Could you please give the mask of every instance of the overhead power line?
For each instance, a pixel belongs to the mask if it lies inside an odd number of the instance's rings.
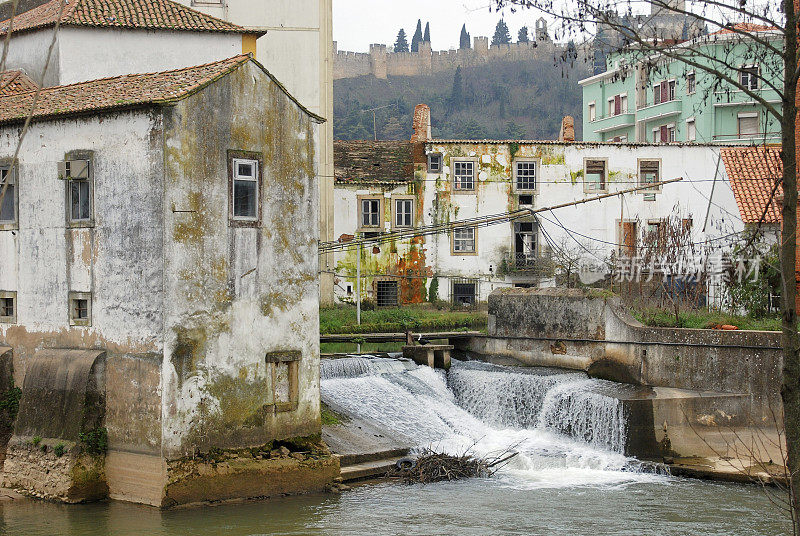
[[[370,238],[362,237],[345,242],[321,242],[319,248],[320,254],[341,250],[346,250],[359,248],[366,244],[371,245],[393,241],[408,239],[442,233],[446,233],[458,228],[483,227],[499,224],[534,215],[539,213],[582,204],[647,189],[658,187],[683,180],[681,177],[609,193],[538,209],[522,209],[493,215],[477,217],[450,222],[419,227],[412,229],[383,233],[378,236]]]

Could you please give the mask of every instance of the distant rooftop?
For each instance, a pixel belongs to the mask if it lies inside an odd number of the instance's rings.
[[[13,19],[12,34],[53,26],[60,20],[60,25],[71,26],[184,31],[242,33],[260,33],[205,14],[169,0],[52,0],[22,13],[18,13]],[[12,21],[8,19],[0,22],[0,35],[6,34]]]
[[[34,91],[37,89],[37,84],[22,72],[17,70],[9,70],[0,73],[0,97],[12,94]]]
[[[361,140],[346,141],[336,140],[334,144],[334,157],[335,179],[337,183],[399,183],[408,182],[413,179],[414,170],[412,154],[412,143],[408,141],[383,141]]]

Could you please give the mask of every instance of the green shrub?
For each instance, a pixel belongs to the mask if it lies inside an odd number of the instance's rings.
[[[34,446],[38,446],[41,442],[42,441],[42,437],[37,435],[32,438],[31,442]]]
[[[60,442],[54,446],[54,454],[58,457],[60,457],[65,453],[66,447],[65,443]]]
[[[438,293],[439,283],[438,277],[433,277],[430,284],[428,294],[428,301],[431,303],[435,303],[439,301]]]
[[[82,451],[95,455],[100,455],[105,453],[108,447],[107,430],[105,427],[101,427],[85,432],[81,432],[79,435]]]

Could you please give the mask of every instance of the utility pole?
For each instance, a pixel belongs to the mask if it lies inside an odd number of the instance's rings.
[[[370,109],[362,110],[362,112],[371,112],[373,116],[373,121],[374,141],[377,141],[376,117],[376,111],[379,110],[389,108],[397,105],[394,103],[387,105]]]
[[[357,315],[357,324],[360,325],[361,323],[361,255],[362,247],[359,242],[357,253],[357,270],[356,293]],[[360,341],[357,346],[357,353],[360,354],[361,352],[361,346]]]

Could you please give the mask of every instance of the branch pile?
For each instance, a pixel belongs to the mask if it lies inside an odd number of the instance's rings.
[[[394,478],[406,483],[430,483],[476,477],[488,477],[494,474],[499,466],[517,454],[515,453],[489,460],[479,458],[466,454],[456,456],[435,452],[426,448],[414,462],[410,460],[404,460],[394,469],[386,475],[390,478]]]

